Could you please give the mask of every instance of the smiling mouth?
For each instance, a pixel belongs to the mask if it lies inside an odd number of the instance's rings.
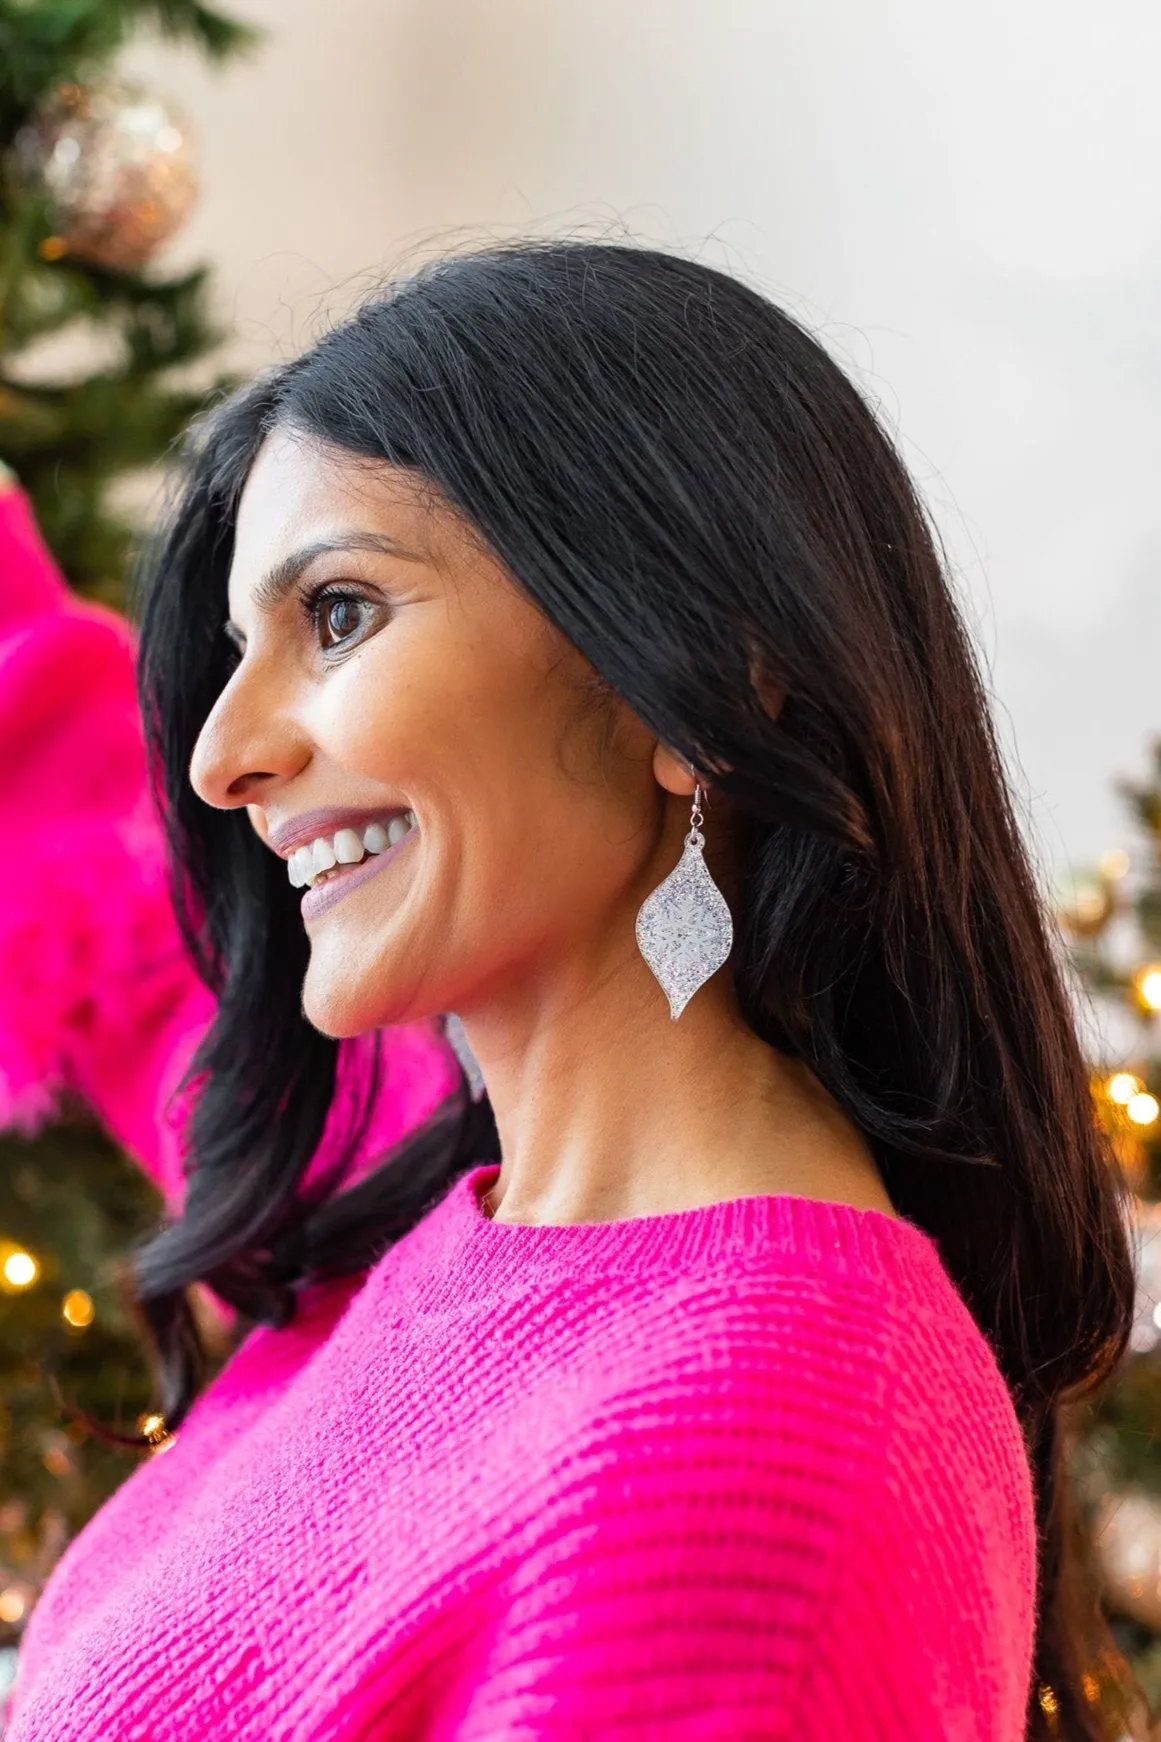
[[[374,881],[402,855],[414,851],[413,840],[420,832],[417,825],[404,832],[380,853],[370,852],[359,862],[335,868],[325,877],[320,877],[314,886],[303,891],[300,903],[301,918],[308,928],[337,904],[341,904],[349,894]]]
[[[374,821],[360,831],[350,827],[340,829],[331,836],[321,836],[301,846],[289,856],[287,863],[289,881],[293,887],[314,889],[329,881],[338,881],[373,857],[398,844],[416,827],[415,813],[410,810],[393,815],[388,821]]]

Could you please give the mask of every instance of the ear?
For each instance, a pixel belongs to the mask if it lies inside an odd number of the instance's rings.
[[[656,746],[653,755],[653,770],[655,778],[661,787],[674,795],[691,797],[699,781],[695,773],[669,749],[659,742]]]

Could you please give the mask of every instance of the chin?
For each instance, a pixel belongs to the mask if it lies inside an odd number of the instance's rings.
[[[352,985],[350,974],[324,978],[308,966],[300,1006],[307,1021],[322,1033],[334,1039],[351,1038],[378,1028],[410,1022],[427,1014],[426,1007],[417,1009],[413,986],[391,988],[386,975],[377,976],[374,984]]]
[[[394,1020],[384,1009],[383,997],[369,997],[367,988],[353,988],[348,979],[326,982],[308,968],[302,992],[301,1007],[306,1020],[322,1033],[336,1039],[347,1038],[361,1034]]]
[[[321,1033],[337,1040],[353,1037],[385,1024],[377,1019],[368,1019],[359,1011],[344,1006],[340,1003],[324,1000],[318,1003],[304,997],[302,1003],[302,1012],[308,1022]]]

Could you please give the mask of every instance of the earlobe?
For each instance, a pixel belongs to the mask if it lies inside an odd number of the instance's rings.
[[[692,796],[698,783],[695,773],[667,747],[659,742],[656,746],[653,755],[653,771],[656,780],[665,790],[679,796]]]

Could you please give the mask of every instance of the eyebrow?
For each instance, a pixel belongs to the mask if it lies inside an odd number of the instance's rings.
[[[413,561],[423,560],[417,553],[408,549],[386,534],[367,531],[356,531],[350,533],[321,538],[301,547],[284,557],[265,574],[254,589],[252,598],[259,611],[272,612],[282,603],[304,571],[319,557],[338,551],[362,551]],[[235,642],[245,634],[228,617],[223,627],[228,638]]]

